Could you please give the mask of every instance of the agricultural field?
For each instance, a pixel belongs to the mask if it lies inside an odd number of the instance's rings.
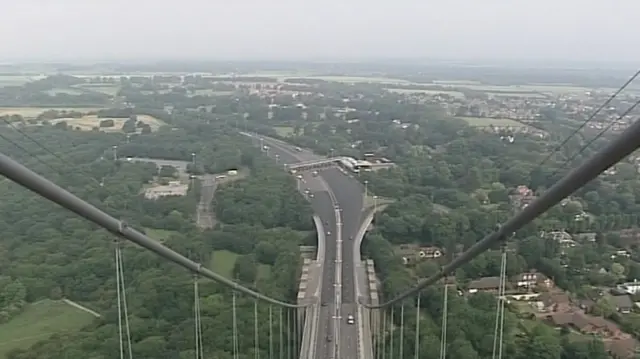
[[[193,96],[224,96],[231,95],[235,92],[231,91],[218,91],[211,89],[198,89],[200,90],[196,90],[190,95]]]
[[[93,315],[61,301],[56,301],[47,299],[34,303],[28,305],[22,313],[8,322],[0,325],[0,359],[4,359],[10,351],[18,348],[25,349],[39,341],[47,338],[54,334],[80,330],[85,326],[91,323],[94,319]]]
[[[92,131],[94,127],[99,127],[100,122],[104,120],[114,120],[114,127],[100,128],[101,131],[110,132],[114,132],[121,131],[124,124],[128,119],[122,118],[100,118],[95,115],[89,115],[81,118],[62,118],[49,121],[53,124],[65,121],[69,126],[73,126],[74,128],[78,128],[82,131]],[[152,131],[157,131],[165,123],[149,115],[137,115],[138,120],[150,125]]]
[[[507,126],[515,128],[518,127],[525,127],[526,125],[510,119],[482,118],[484,117],[457,117],[464,120],[471,126],[480,127],[486,127],[491,125],[503,127]]]
[[[430,95],[434,96],[440,94],[447,95],[452,97],[461,99],[465,97],[463,93],[456,91],[446,91],[419,89],[386,89],[387,91],[395,93],[404,94],[421,94]]]
[[[472,90],[494,93],[494,95],[502,94],[507,95],[522,93],[529,95],[536,92],[544,94],[558,95],[572,93],[584,93],[595,89],[569,84],[529,84],[504,86],[500,85],[489,85],[471,81],[435,81],[433,82],[441,86],[446,86],[464,88]],[[608,88],[597,88],[594,90],[602,91],[614,92],[616,89]]]
[[[97,107],[83,107],[79,108],[63,107],[0,107],[0,116],[9,115],[20,115],[25,118],[34,118],[48,110],[65,111],[75,111],[85,113],[102,109]]]
[[[105,94],[111,96],[115,96],[118,92],[120,90],[120,86],[115,84],[114,85],[102,84],[81,84],[83,85],[79,85],[76,87],[84,90],[96,92]]]
[[[61,94],[74,95],[80,95],[84,92],[83,91],[79,89],[69,88],[55,88],[50,90],[44,91],[47,94],[53,96]]]
[[[18,75],[0,75],[0,87],[9,86],[20,86],[25,84],[25,83],[37,80],[43,78],[43,76],[36,75],[32,76]]]

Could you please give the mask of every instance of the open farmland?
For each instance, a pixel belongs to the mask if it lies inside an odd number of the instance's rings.
[[[102,109],[97,107],[83,107],[79,108],[63,107],[0,107],[0,116],[9,115],[19,115],[25,118],[34,118],[48,110],[65,111],[73,111],[85,113]]]
[[[460,98],[460,99],[465,97],[463,93],[456,91],[445,91],[447,90],[441,91],[437,90],[417,89],[386,89],[387,91],[395,93],[412,95],[410,94],[422,94],[434,96],[439,94],[446,95],[456,98]]]
[[[47,300],[29,304],[21,314],[12,319],[8,322],[0,325],[0,359],[4,359],[9,352],[15,349],[25,349],[39,341],[46,339],[52,335],[72,331],[76,331],[91,323],[94,319],[93,315],[61,301]]]
[[[506,126],[513,127],[525,127],[527,126],[514,120],[508,119],[495,118],[473,117],[457,117],[464,120],[471,126],[480,127],[486,127],[491,125],[495,126],[506,127]]]
[[[100,122],[104,120],[114,120],[114,127],[107,127],[99,128],[103,131],[108,132],[114,132],[121,131],[124,124],[128,119],[122,118],[100,118],[95,115],[90,115],[79,118],[62,118],[49,121],[54,124],[64,121],[70,126],[73,126],[74,128],[78,128],[83,131],[90,131],[99,126]],[[138,120],[150,125],[152,131],[156,131],[165,123],[151,116],[145,115],[137,115]]]

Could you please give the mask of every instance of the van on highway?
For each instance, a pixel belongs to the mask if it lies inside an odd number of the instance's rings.
[[[295,147],[295,150],[298,152],[302,152],[302,149],[299,147]]]

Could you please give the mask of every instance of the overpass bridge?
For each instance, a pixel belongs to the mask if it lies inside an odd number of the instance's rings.
[[[338,165],[343,158],[337,157],[332,158],[312,160],[288,164],[285,165],[285,169],[289,171],[294,171],[298,172],[328,168],[334,166]]]
[[[185,315],[193,316],[194,352],[197,359],[201,359],[213,352],[229,352],[235,359],[247,354],[238,352],[239,337],[236,314],[238,310],[237,295],[244,295],[252,299],[253,312],[254,338],[240,338],[245,342],[252,341],[255,358],[266,357],[280,359],[356,359],[421,357],[420,350],[431,350],[421,345],[420,326],[421,317],[420,304],[421,294],[424,288],[441,282],[445,277],[497,244],[502,248],[500,281],[501,285],[496,297],[496,316],[492,357],[502,359],[504,326],[504,284],[506,280],[506,243],[515,233],[604,172],[640,147],[640,120],[630,126],[620,136],[561,179],[528,206],[497,227],[495,231],[480,240],[431,276],[416,283],[390,300],[383,300],[362,292],[359,283],[369,283],[370,288],[377,286],[370,263],[363,266],[359,256],[362,228],[369,215],[363,216],[362,204],[347,194],[355,192],[348,186],[334,186],[340,181],[327,169],[326,179],[335,193],[331,201],[338,201],[343,213],[330,224],[333,228],[342,222],[344,236],[358,231],[352,245],[344,245],[340,263],[336,259],[335,268],[341,268],[341,280],[327,282],[325,275],[332,272],[324,270],[321,282],[317,286],[319,293],[338,285],[342,291],[328,291],[331,295],[341,292],[342,296],[336,295],[336,307],[325,310],[318,301],[302,300],[300,304],[274,299],[226,278],[208,269],[201,263],[193,261],[72,194],[6,156],[0,153],[0,175],[106,229],[115,239],[113,244],[117,293],[113,299],[118,301],[116,318],[105,318],[109,323],[117,326],[120,346],[119,357],[133,359],[132,339],[128,319],[126,288],[124,281],[121,241],[126,240],[156,254],[166,261],[174,263],[193,274],[194,291],[193,312]],[[208,341],[203,340],[198,284],[201,277],[215,281],[228,288],[232,295],[229,299],[233,324],[231,328],[233,343],[224,348],[213,348]],[[447,320],[448,286],[444,283],[440,354],[446,358],[447,344]],[[357,310],[358,323],[349,327],[339,316],[344,308]],[[324,350],[318,342],[328,332],[340,339],[332,345],[335,350]],[[64,346],[58,344],[55,348],[50,346],[52,357],[65,357]],[[408,323],[415,325],[414,338],[404,338]],[[334,318],[335,327],[317,324]],[[348,328],[353,328],[358,334],[354,337]],[[325,255],[323,267],[330,262]],[[264,306],[269,310],[258,310],[258,306]],[[325,254],[330,246],[327,239]],[[416,320],[405,320],[413,315]],[[316,324],[308,318],[317,318]],[[300,319],[302,313],[307,319]]]

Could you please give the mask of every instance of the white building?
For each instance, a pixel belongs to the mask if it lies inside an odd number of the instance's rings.
[[[161,197],[170,196],[186,196],[188,189],[188,184],[183,184],[178,181],[170,181],[168,185],[163,185],[150,188],[145,191],[145,198],[150,199],[157,199]]]

